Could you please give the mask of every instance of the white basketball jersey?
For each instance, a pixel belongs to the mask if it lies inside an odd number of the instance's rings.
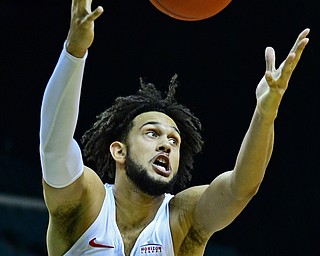
[[[105,184],[106,196],[101,210],[97,218],[93,223],[76,242],[65,255],[66,256],[94,255],[95,256],[125,256],[124,251],[124,246],[120,232],[116,223],[116,210],[113,192],[113,185]],[[169,202],[173,195],[169,194],[165,194],[165,197],[153,220],[141,233],[137,239],[135,244],[129,256],[174,256],[173,244],[171,234],[169,220]]]

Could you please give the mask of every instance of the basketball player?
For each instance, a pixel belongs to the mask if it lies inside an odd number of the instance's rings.
[[[91,11],[91,0],[73,0],[70,29],[59,60],[45,91],[41,112],[40,151],[43,174],[44,197],[50,215],[47,236],[47,245],[49,256],[72,255],[160,255],[171,256],[175,255],[192,256],[203,255],[208,241],[213,234],[229,225],[239,214],[257,192],[262,181],[271,155],[274,141],[274,123],[281,100],[288,86],[289,80],[308,41],[309,28],[301,32],[287,57],[277,70],[275,66],[275,54],[273,49],[269,47],[265,50],[266,71],[256,90],[257,102],[250,125],[241,145],[233,170],[224,172],[207,185],[185,188],[190,178],[194,155],[200,151],[203,143],[200,133],[201,127],[200,121],[186,108],[175,101],[174,96],[177,81],[175,76],[170,82],[168,94],[163,98],[153,85],[141,82],[141,88],[136,94],[126,97],[119,97],[112,106],[100,115],[90,130],[83,135],[84,153],[88,160],[96,162],[96,172],[84,165],[80,149],[73,137],[77,119],[82,78],[87,52],[94,39],[94,21],[104,12],[101,6]],[[181,190],[173,196],[174,190]]]

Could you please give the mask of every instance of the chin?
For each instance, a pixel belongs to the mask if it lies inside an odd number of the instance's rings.
[[[165,193],[172,193],[176,179],[172,176],[172,172],[168,177],[158,174],[153,169],[152,172],[148,172],[144,167],[136,163],[129,157],[127,157],[126,162],[126,174],[129,179],[136,185],[138,189],[142,191],[142,192],[151,196],[159,196]]]

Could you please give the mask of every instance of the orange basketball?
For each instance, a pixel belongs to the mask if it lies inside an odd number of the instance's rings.
[[[232,0],[149,0],[157,9],[173,18],[180,20],[189,21],[194,21],[206,19],[213,16],[223,10]]]

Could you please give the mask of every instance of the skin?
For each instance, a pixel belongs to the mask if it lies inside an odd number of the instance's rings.
[[[287,57],[277,69],[275,65],[275,53],[272,47],[267,47],[265,51],[266,71],[256,90],[257,104],[250,125],[241,145],[233,170],[225,172],[217,177],[208,185],[192,187],[185,190],[176,195],[170,202],[170,224],[174,247],[175,255],[203,255],[206,244],[211,236],[231,223],[239,214],[257,192],[265,173],[266,168],[271,156],[274,140],[274,121],[283,96],[287,88],[291,76],[308,41],[309,29],[305,29],[299,35]],[[113,142],[110,146],[110,151],[116,163],[116,177],[114,187],[117,211],[116,220],[125,245],[125,255],[129,254],[139,234],[154,217],[163,199],[163,195],[157,197],[148,195],[138,189],[128,178],[125,173],[125,163],[129,145],[132,159],[143,166],[151,177],[164,181],[169,181],[177,173],[178,169],[181,139],[175,122],[167,115],[157,112],[148,112],[141,114],[134,119],[134,125],[129,134],[128,145],[118,141]],[[50,216],[47,237],[48,251],[49,255],[63,255],[92,223],[99,213],[105,194],[105,189],[99,177],[90,168],[85,167],[83,175],[70,185],[60,189],[52,188],[43,181],[44,195]],[[75,57],[82,57],[91,45],[94,38],[94,22],[103,12],[103,7],[98,7],[91,12],[91,0],[73,0],[70,28],[67,39],[67,51]],[[172,171],[168,177],[156,173],[149,160],[159,153],[168,155]],[[145,124],[156,120],[157,124]]]
[[[126,151],[126,164],[123,168],[126,176],[134,182],[135,182],[138,188],[142,180],[142,192],[152,195],[158,195],[167,192],[167,189],[162,187],[161,191],[154,194],[155,188],[158,188],[162,184],[166,186],[176,181],[173,178],[176,174],[178,170],[181,138],[180,137],[180,133],[174,121],[164,114],[157,112],[148,112],[137,116],[134,120],[134,125],[127,142],[128,150],[130,147],[130,153]],[[153,163],[157,157],[167,162],[167,167],[165,171],[158,165]],[[130,176],[130,174],[135,172],[140,172],[143,176]],[[149,189],[144,188],[149,185],[154,189],[148,193]],[[131,166],[131,169],[127,170],[130,166],[130,160],[137,166]],[[157,153],[154,155],[154,148],[157,148]],[[136,138],[140,138],[140,140],[135,140]],[[151,165],[151,173],[149,170]],[[169,123],[167,119],[171,120]],[[168,137],[165,136],[167,132]],[[148,179],[146,182],[146,176]],[[134,179],[140,179],[137,181]]]

